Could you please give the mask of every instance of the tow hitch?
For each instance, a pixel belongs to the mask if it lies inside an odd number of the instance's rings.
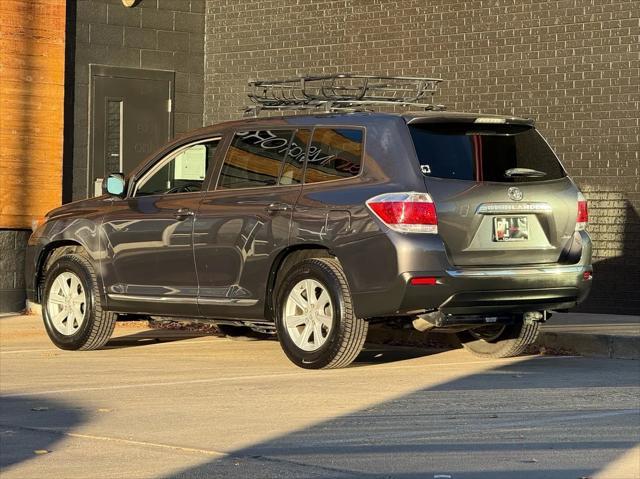
[[[421,314],[414,319],[412,323],[415,329],[422,332],[436,329],[440,332],[456,332],[476,328],[483,325],[490,324],[509,324],[523,318],[525,322],[532,322],[536,321],[543,322],[548,318],[546,311],[535,311],[527,312],[522,316],[515,314],[472,315],[457,315],[445,314],[438,310],[432,312]]]

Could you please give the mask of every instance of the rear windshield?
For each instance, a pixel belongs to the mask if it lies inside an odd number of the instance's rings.
[[[477,126],[470,124],[458,125],[438,124],[436,125],[409,125],[410,130],[422,171],[427,176],[442,178],[512,183],[520,182],[544,181],[562,178],[566,175],[556,156],[538,132],[533,127],[510,125],[489,125]]]

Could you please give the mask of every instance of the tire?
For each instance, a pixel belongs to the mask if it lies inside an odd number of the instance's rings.
[[[457,333],[458,338],[465,349],[475,356],[486,358],[505,358],[517,356],[524,352],[527,347],[535,342],[539,333],[540,325],[539,321],[525,321],[521,320],[507,325],[500,331],[492,330],[487,327]],[[482,339],[483,335],[486,339]]]
[[[345,275],[338,260],[331,258],[315,258],[302,261],[291,268],[287,273],[286,279],[281,282],[276,292],[276,328],[279,341],[286,355],[294,364],[307,369],[325,369],[346,367],[353,362],[362,349],[366,337],[368,326],[367,322],[354,316],[352,301]],[[293,322],[287,321],[286,317],[294,318],[298,315],[288,313],[292,311],[303,311],[296,301],[290,299],[292,295],[303,300],[310,298],[305,292],[311,290],[314,297],[310,302],[308,315],[300,313],[300,317],[311,318],[307,323],[292,327]],[[304,290],[304,285],[311,285],[309,289]],[[313,313],[313,305],[317,305]]]
[[[102,347],[110,338],[114,330],[117,314],[103,310],[95,271],[90,261],[83,255],[74,253],[61,256],[49,268],[44,276],[42,311],[44,323],[47,333],[52,341],[58,348],[66,350],[93,350]],[[71,291],[70,295],[75,297],[61,304],[65,298],[66,286]],[[65,309],[70,312],[65,319],[60,319],[65,313]]]

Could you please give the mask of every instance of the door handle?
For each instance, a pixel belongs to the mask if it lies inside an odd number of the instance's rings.
[[[181,221],[187,218],[195,215],[194,211],[191,210],[186,208],[181,208],[175,212],[175,217],[176,219]]]
[[[283,203],[276,202],[270,204],[266,207],[266,211],[269,213],[281,212],[285,212],[289,210],[290,209],[290,205]]]

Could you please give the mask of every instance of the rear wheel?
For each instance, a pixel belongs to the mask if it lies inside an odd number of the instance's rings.
[[[85,256],[78,254],[65,254],[55,261],[46,272],[43,288],[43,318],[46,330],[53,343],[59,348],[69,350],[88,350],[100,348],[109,340],[115,327],[116,315],[102,309],[96,275],[91,263]]]
[[[344,272],[338,260],[331,258],[316,258],[302,261],[289,270],[286,278],[280,285],[277,292],[276,313],[276,325],[279,341],[287,357],[298,366],[309,369],[338,368],[347,366],[355,359],[362,349],[367,333],[368,325],[365,321],[354,316],[351,297]]]
[[[483,327],[458,333],[457,335],[464,348],[475,356],[489,358],[504,358],[516,356],[524,352],[527,347],[535,342],[539,333],[540,323],[537,321],[522,320],[509,324],[497,324]]]

